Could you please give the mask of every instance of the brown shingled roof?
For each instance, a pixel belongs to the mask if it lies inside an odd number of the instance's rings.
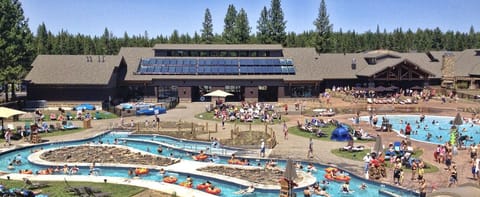
[[[188,50],[186,49],[193,50],[282,50],[282,46],[278,44],[157,44],[152,48],[155,49],[163,49],[168,50],[166,49],[179,50]]]
[[[96,56],[92,55],[92,62],[87,62],[87,56],[83,55],[38,55],[32,64],[33,68],[28,74],[25,80],[29,80],[35,84],[70,84],[93,85],[104,85],[108,84],[112,75],[114,68],[120,64],[121,60],[121,56],[104,56],[104,61],[103,61],[103,56]],[[100,57],[100,63],[98,60]]]

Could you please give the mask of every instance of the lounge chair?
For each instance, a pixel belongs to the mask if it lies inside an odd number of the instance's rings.
[[[106,192],[103,192],[95,193],[92,188],[88,187],[86,187],[84,188],[86,192],[89,196],[100,197],[107,197],[111,196],[111,194]]]
[[[70,121],[68,121],[66,125],[63,125],[63,128],[67,130],[68,130],[79,128],[77,126],[73,125],[74,124]]]
[[[23,178],[23,180],[25,184],[24,188],[31,189],[37,189],[42,188],[50,186],[49,185],[45,183],[36,182],[32,182],[27,178]]]

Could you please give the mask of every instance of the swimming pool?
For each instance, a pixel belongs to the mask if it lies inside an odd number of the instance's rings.
[[[156,148],[160,142],[167,143],[168,140],[160,140],[161,136],[157,136],[158,140],[151,140],[154,136],[144,136],[145,139],[150,141],[141,141],[139,136],[132,135],[122,132],[111,132],[91,139],[37,145],[30,147],[4,152],[0,155],[3,158],[0,162],[0,170],[8,172],[7,166],[11,160],[20,154],[24,163],[16,169],[31,169],[35,171],[42,169],[48,166],[39,165],[28,162],[26,158],[30,155],[32,150],[42,148],[46,149],[83,144],[89,141],[93,141],[112,142],[116,139],[123,138],[132,140],[127,141],[126,146],[144,151],[155,150],[151,152],[157,155]],[[403,196],[417,196],[413,192],[396,188],[388,185],[381,185],[377,183],[362,179],[354,175],[350,175],[352,178],[350,182],[351,188],[357,191],[347,196],[384,196],[378,193],[379,189],[388,190]],[[239,196],[233,193],[247,186],[231,182],[228,180],[221,180],[209,177],[178,172],[171,170],[179,179],[177,183],[184,181],[188,175],[194,177],[194,185],[204,182],[208,180],[213,183],[222,190],[221,196]],[[100,175],[125,178],[129,176],[127,168],[117,167],[98,167],[100,171]],[[163,156],[169,156],[171,153],[177,157],[187,160],[191,160],[190,152],[176,148],[164,149]],[[341,183],[334,182],[330,182],[329,186],[327,190],[332,196],[345,196],[340,190]],[[279,190],[256,189],[255,195],[268,197],[278,196]],[[326,166],[315,163],[315,167],[319,170],[311,174],[319,180],[324,180],[325,170]],[[154,181],[162,181],[162,176],[157,171],[153,170],[147,176],[142,176],[142,179]],[[85,166],[80,166],[80,175],[88,176],[89,167]],[[264,159],[249,158],[251,162],[263,164],[268,160]],[[364,191],[357,188],[364,182],[368,184],[368,188]],[[229,157],[221,156],[219,162],[224,164],[228,162]],[[303,196],[303,190],[301,187],[294,190],[298,196]],[[284,168],[286,163],[284,160],[277,160],[279,167]],[[193,145],[197,144],[197,146],[208,144],[204,142],[188,141]],[[302,162],[302,165],[306,166],[307,162]],[[178,145],[177,141],[173,140],[174,144]]]
[[[412,133],[409,138],[420,141],[437,144],[444,144],[450,140],[450,129],[453,125],[451,123],[455,117],[441,116],[425,115],[425,120],[422,122],[420,122],[420,115],[381,115],[377,117],[379,121],[376,126],[382,125],[382,121],[383,117],[387,118],[395,131],[398,132],[402,129],[404,130],[408,123],[410,123],[412,129]],[[471,137],[471,140],[464,141],[467,146],[473,143],[479,144],[480,142],[480,125],[469,123],[465,123],[457,126],[460,135],[463,135]],[[369,116],[363,116],[359,119],[362,121],[369,121]]]

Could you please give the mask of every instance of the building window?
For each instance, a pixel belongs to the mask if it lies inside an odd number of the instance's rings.
[[[248,55],[248,51],[239,51],[239,56],[242,57],[247,57]]]
[[[208,93],[211,92],[212,87],[210,86],[199,86],[199,92],[202,97],[203,95]]]
[[[312,97],[313,86],[292,86],[290,89],[290,93],[291,97]]]
[[[225,90],[226,92],[235,93],[239,93],[241,90],[241,86],[231,86],[227,85],[226,87],[225,85]]]

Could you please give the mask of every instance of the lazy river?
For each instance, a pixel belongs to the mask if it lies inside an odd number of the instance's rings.
[[[197,153],[201,150],[207,150],[207,154],[214,153],[219,155],[219,159],[216,163],[227,164],[229,158],[232,153],[242,153],[242,149],[227,147],[213,148],[210,143],[195,141],[178,139],[164,136],[152,135],[132,135],[128,132],[106,132],[105,134],[99,135],[90,139],[41,144],[13,150],[5,152],[1,154],[0,169],[2,171],[14,173],[20,169],[30,169],[35,172],[50,166],[31,163],[27,158],[33,150],[58,148],[66,146],[80,145],[89,142],[94,142],[113,143],[116,139],[121,142],[120,145],[126,146],[135,149],[153,153],[158,155],[156,150],[159,145],[164,146],[164,150],[161,155],[167,157],[172,155],[183,160],[193,160],[191,155]],[[331,181],[326,191],[333,196],[389,196],[379,192],[379,190],[389,191],[402,196],[417,196],[414,192],[387,185],[383,185],[375,182],[363,179],[350,173],[351,178],[350,183],[350,188],[356,192],[347,194],[341,193],[340,188],[342,183]],[[223,180],[205,176],[200,173],[198,174],[189,174],[194,180],[194,185],[207,181],[211,182],[222,190],[220,196],[239,196],[235,192],[248,186],[233,182],[230,180]],[[97,167],[100,175],[104,176],[128,178],[128,168],[124,167]],[[260,196],[271,197],[279,195],[279,190],[263,189],[257,188],[252,196]],[[319,164],[314,164],[318,170],[311,174],[319,181],[324,180],[325,173],[324,169],[329,166]],[[160,175],[157,170],[152,170],[149,174],[142,176],[140,179],[154,181],[162,181],[163,175]],[[8,170],[7,166],[15,157],[21,157],[23,163],[14,170]],[[177,183],[183,182],[186,178],[187,174],[172,169],[167,172],[179,178]],[[248,158],[252,165],[260,164],[263,165],[270,159]],[[79,175],[73,176],[89,176],[89,166],[80,166]],[[286,164],[286,160],[277,160],[279,167],[284,169]],[[294,192],[299,196],[303,196],[303,188],[295,188]],[[366,183],[368,187],[364,190],[360,190],[359,187],[362,183]],[[304,167],[309,163],[300,161]]]

